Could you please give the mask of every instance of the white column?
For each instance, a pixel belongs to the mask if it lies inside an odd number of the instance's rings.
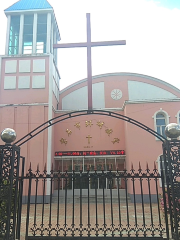
[[[57,42],[57,36],[56,29],[54,29],[54,36],[53,43],[56,44]],[[56,67],[57,65],[57,49],[54,49],[54,59],[56,63]]]
[[[52,80],[53,76],[52,67],[53,59],[51,54],[50,53],[49,60],[49,92],[48,109],[48,120],[51,120],[53,116],[52,115],[52,105],[53,107],[52,100],[53,88],[52,86],[53,82]],[[47,173],[50,173],[52,160],[52,127],[49,127],[48,130],[48,141],[47,158]],[[47,181],[47,188],[46,195],[50,195],[50,181]]]
[[[50,48],[51,50],[50,46],[51,32],[51,13],[48,13],[47,16],[47,34],[46,49],[46,53],[50,53]]]
[[[51,42],[50,40],[51,44],[50,48],[51,46],[51,52],[53,55],[53,51],[54,37],[54,28],[53,23],[52,21],[51,28]]]
[[[6,40],[5,55],[8,55],[9,51],[9,43],[10,31],[10,27],[11,17],[12,16],[8,15],[7,20],[7,25]]]
[[[20,19],[20,24],[19,39],[19,54],[22,54],[23,42],[23,35],[24,21],[24,14],[21,14]]]
[[[34,14],[33,30],[33,52],[31,53],[35,54],[36,53],[36,49],[37,37],[37,13]]]

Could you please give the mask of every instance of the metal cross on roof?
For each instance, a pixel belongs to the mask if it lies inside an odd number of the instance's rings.
[[[70,43],[58,44],[54,44],[54,48],[66,48],[83,47],[87,47],[87,72],[88,96],[88,110],[91,110],[92,108],[92,75],[91,56],[91,47],[102,46],[122,45],[126,45],[126,41],[125,40],[111,41],[92,42],[91,41],[91,30],[90,17],[90,13],[88,13],[86,14],[87,20],[87,42],[77,43]]]

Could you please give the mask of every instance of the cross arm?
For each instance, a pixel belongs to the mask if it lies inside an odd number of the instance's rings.
[[[95,42],[91,42],[91,46],[93,47],[98,46],[106,46],[121,45],[126,45],[126,40],[120,40],[118,41],[107,41]]]
[[[90,45],[91,47],[100,46],[106,46],[121,45],[126,45],[126,40],[120,40],[118,41],[109,41],[95,42],[91,42]],[[52,47],[57,48],[67,48],[82,47],[86,47],[89,45],[85,42],[80,42],[82,43],[70,43],[58,44],[54,44],[54,46]]]

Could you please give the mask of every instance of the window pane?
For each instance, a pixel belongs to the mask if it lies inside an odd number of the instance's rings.
[[[158,114],[157,113],[156,118],[164,118],[166,117],[162,114]]]
[[[33,37],[33,23],[34,15],[25,15],[24,18],[24,24],[23,41],[23,53],[26,54],[30,54],[32,53]]]
[[[157,119],[156,122],[157,125],[165,125],[165,119]]]
[[[162,134],[165,138],[166,137],[165,132],[165,126],[162,126]]]
[[[110,170],[115,171],[116,170],[115,163],[115,158],[111,159],[107,159],[106,161],[107,167],[107,171]]]
[[[27,34],[33,34],[33,25],[27,25],[24,29],[24,35]]]
[[[157,127],[157,131],[160,135],[161,133],[161,128],[159,127]]]
[[[98,159],[95,159],[95,164],[97,171],[105,170],[105,159],[103,159],[99,158],[100,159],[96,158]]]
[[[40,14],[38,15],[37,26],[37,39],[36,52],[39,53],[44,53],[46,52],[46,48],[47,32],[47,14]]]
[[[42,34],[46,34],[47,32],[47,24],[40,24],[42,25],[38,25],[37,28],[37,33],[38,35]]]
[[[26,25],[30,24],[31,26],[33,24],[33,20],[34,16],[32,15],[25,15],[24,18],[24,24]]]
[[[11,16],[11,25],[20,25],[20,16]]]
[[[20,16],[11,16],[10,30],[9,43],[9,55],[18,54],[19,46],[19,38],[20,22]]]
[[[94,171],[94,161],[91,157],[90,159],[85,159],[84,162],[84,171],[90,170],[88,171]]]
[[[39,13],[37,22],[38,24],[47,23],[47,14],[40,14]]]

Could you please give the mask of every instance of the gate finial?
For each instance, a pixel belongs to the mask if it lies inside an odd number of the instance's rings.
[[[180,125],[176,123],[171,123],[167,125],[165,129],[165,132],[166,136],[172,139],[177,139],[180,135]]]
[[[6,128],[1,132],[1,136],[2,142],[3,140],[6,144],[10,144],[15,141],[17,135],[16,134],[15,130],[14,130],[10,128]]]

